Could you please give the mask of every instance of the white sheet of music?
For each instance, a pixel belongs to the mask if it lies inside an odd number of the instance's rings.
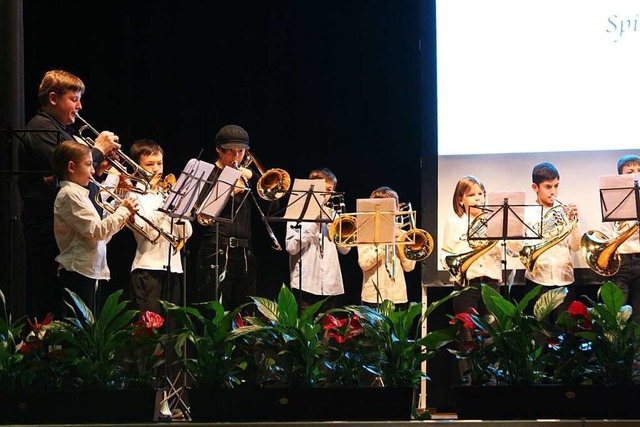
[[[322,179],[301,179],[295,178],[287,207],[283,217],[292,221],[299,220],[314,220],[319,218],[321,214],[320,206],[326,193],[325,188],[325,181]],[[302,214],[306,204],[306,211]]]
[[[393,198],[372,198],[368,199],[358,199],[356,220],[357,228],[357,244],[395,244],[396,225],[395,221],[397,209],[396,200]]]
[[[525,236],[524,212],[525,196],[525,191],[518,191],[516,192],[493,192],[489,193],[487,207],[495,212],[489,212],[489,219],[487,223],[487,237],[492,238],[511,238]],[[506,235],[504,235],[505,208],[507,206],[506,218],[507,224]],[[505,206],[505,200],[508,205]]]
[[[636,181],[640,180],[640,175],[636,174],[623,174],[621,175],[615,175],[599,176],[599,182],[601,197],[601,208],[603,221],[634,220],[637,218],[637,208],[634,190]]]
[[[242,174],[240,170],[226,166],[222,171],[208,196],[202,205],[200,212],[212,217],[218,217],[220,213],[228,201],[230,196]]]

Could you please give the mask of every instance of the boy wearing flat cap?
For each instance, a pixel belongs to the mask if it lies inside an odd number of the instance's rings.
[[[218,158],[215,162],[215,167],[211,175],[217,177],[226,166],[238,169],[243,173],[228,201],[219,216],[226,219],[233,219],[232,222],[223,221],[199,228],[202,238],[197,259],[197,300],[202,302],[220,299],[226,311],[231,310],[246,302],[250,302],[250,296],[256,296],[256,270],[257,264],[251,242],[252,233],[251,226],[251,216],[256,204],[246,198],[253,198],[245,188],[255,188],[258,176],[241,165],[250,147],[249,135],[241,126],[230,124],[221,128],[216,135],[215,140]],[[273,210],[278,206],[271,206]]]

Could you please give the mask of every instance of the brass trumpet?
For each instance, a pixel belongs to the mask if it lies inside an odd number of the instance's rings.
[[[585,261],[590,268],[599,275],[607,277],[612,276],[617,273],[621,265],[620,255],[617,251],[618,247],[634,234],[640,229],[640,222],[636,221],[633,225],[629,226],[627,222],[623,222],[616,224],[618,236],[610,238],[603,233],[597,230],[589,230],[582,236],[581,243],[581,252]]]
[[[115,151],[120,160],[105,156],[105,159],[119,172],[131,180],[135,184],[136,182],[142,184],[142,190],[135,185],[132,186],[131,191],[142,194],[146,194],[157,182],[160,178],[159,175],[147,171],[125,154],[119,149]],[[101,134],[76,112],[76,116],[84,125],[79,128],[79,137],[91,148],[95,148],[96,143],[94,139],[82,134],[87,130],[91,131],[96,137]],[[133,169],[133,173],[128,171],[127,164]]]
[[[173,248],[173,252],[174,254],[178,253],[185,243],[185,239],[174,235],[166,231],[160,226],[154,223],[149,219],[139,213],[134,214],[159,234],[153,237],[136,222],[128,219],[125,224],[130,229],[140,235],[152,244],[156,244],[161,237],[167,240]],[[103,201],[102,193],[105,193],[114,199],[118,203],[122,203],[123,199],[114,191],[104,186],[93,178],[90,179],[99,189],[95,196],[95,202],[104,210],[110,214],[114,213],[116,209],[110,204]]]

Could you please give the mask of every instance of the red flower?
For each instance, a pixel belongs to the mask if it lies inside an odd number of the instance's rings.
[[[144,335],[149,336],[153,336],[154,331],[153,330],[161,327],[164,323],[164,318],[158,314],[150,311],[146,311],[141,313],[141,317],[139,321],[136,322],[132,325],[137,327],[133,334],[136,337]]]
[[[235,317],[234,321],[237,327],[241,327],[245,326],[244,321],[242,317],[241,313],[237,313],[236,317]]]
[[[37,317],[36,319],[35,317],[33,323],[30,319],[26,319],[33,330],[39,330],[44,326],[50,324],[52,320],[52,316],[51,313],[47,313],[42,323],[38,323]]]
[[[348,319],[339,319],[334,316],[330,314],[326,314],[323,318],[322,325],[323,329],[326,330],[334,329],[339,328],[345,325],[347,320]]]
[[[453,325],[459,322],[461,322],[464,328],[472,330],[476,327],[471,317],[471,314],[466,312],[462,312],[464,313],[459,313],[454,316],[454,318],[450,320],[449,324]]]
[[[582,302],[578,301],[573,301],[570,305],[567,311],[573,316],[584,318],[580,321],[578,326],[586,330],[592,330],[592,322],[586,306]]]
[[[578,301],[573,301],[570,305],[568,309],[568,312],[573,316],[581,316],[586,319],[590,319],[590,318],[587,307],[582,302]]]
[[[346,340],[363,333],[363,328],[357,315],[352,315],[350,319],[339,319],[330,314],[326,314],[323,319],[322,326],[326,333],[326,337],[335,339],[339,343],[344,343]],[[344,327],[348,324],[346,331]]]
[[[164,318],[158,314],[151,311],[146,311],[141,314],[141,319],[144,323],[147,328],[154,328],[156,329],[161,327],[164,323]]]

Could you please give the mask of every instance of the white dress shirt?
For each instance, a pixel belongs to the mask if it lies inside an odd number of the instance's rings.
[[[111,277],[107,262],[107,244],[111,237],[123,227],[130,214],[129,210],[121,205],[112,213],[102,220],[97,212],[89,196],[89,190],[70,181],[61,181],[60,188],[54,203],[54,231],[56,240],[60,253],[56,258],[61,268],[72,271],[93,279],[107,280]]]
[[[338,253],[345,254],[350,251],[351,247],[338,247],[328,239],[328,225],[324,223],[319,224],[315,222],[300,222],[301,229],[294,228],[296,222],[287,222],[285,247],[289,254],[290,278],[290,285],[292,289],[300,289],[314,295],[325,295],[329,296],[344,294],[344,286],[339,262]],[[300,255],[302,260],[300,265]]]
[[[468,215],[464,214],[460,218],[456,215],[449,217],[445,225],[442,250],[440,256],[440,261],[442,266],[447,269],[446,256],[463,254],[472,250],[468,240],[468,235],[469,219]],[[466,272],[466,279],[471,280],[480,277],[488,277],[495,280],[502,281],[502,251],[501,246],[498,242],[494,247],[480,257],[469,266]],[[450,281],[455,282],[454,276],[450,276]]]
[[[393,250],[399,251],[401,246],[395,245],[389,245],[387,257],[385,254],[385,245],[366,245],[362,246],[358,246],[358,261],[359,265],[363,271],[363,280],[361,298],[363,302],[374,304],[389,300],[396,304],[408,302],[406,283],[404,275],[404,271],[412,271],[415,267],[416,262],[405,258],[396,252],[395,257],[391,256]],[[391,276],[395,269],[395,277]]]
[[[525,270],[525,278],[542,285],[549,286],[564,286],[574,282],[574,271],[571,251],[579,251],[582,234],[580,229],[579,222],[576,222],[568,235],[558,243],[546,250],[538,256],[532,272]],[[541,212],[540,207],[528,206],[525,211],[525,223],[536,233],[540,233],[540,228]],[[544,241],[532,239],[524,243],[527,245],[536,245],[540,244]],[[550,208],[542,207],[542,216],[544,221],[546,215]],[[532,237],[535,233],[526,228],[525,234]],[[554,207],[560,205],[556,201]]]
[[[606,222],[602,223],[601,231],[610,239],[617,237],[622,234],[635,224],[636,221],[629,221],[619,222]],[[619,245],[616,252],[620,254],[631,254],[640,253],[640,234],[637,229],[632,235]]]
[[[139,233],[134,231],[134,236],[137,243],[136,251],[131,270],[139,269],[156,270],[167,270],[168,266],[171,272],[178,273],[183,273],[183,269],[180,252],[173,254],[173,248],[167,239],[159,235],[159,231],[145,221],[140,218],[140,214],[153,224],[167,233],[179,237],[189,238],[192,233],[192,224],[188,221],[180,221],[173,219],[165,213],[158,210],[164,203],[164,198],[162,194],[151,191],[143,195],[138,195],[130,192],[130,196],[138,200],[139,210],[134,222],[153,240],[157,239],[156,243],[152,243]],[[169,254],[171,250],[171,257],[169,265]]]

